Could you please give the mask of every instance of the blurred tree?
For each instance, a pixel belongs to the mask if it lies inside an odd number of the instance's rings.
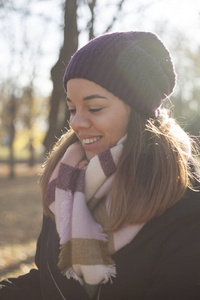
[[[9,160],[10,168],[9,177],[12,178],[15,176],[14,169],[14,162],[15,164],[14,155],[14,150],[13,146],[15,137],[16,130],[15,129],[15,121],[17,110],[17,100],[14,94],[11,94],[11,96],[9,101],[7,104],[7,110],[9,118],[7,125],[8,133],[9,137],[9,141],[8,143],[10,151],[10,155]]]
[[[28,148],[30,153],[29,156],[29,166],[33,166],[35,164],[34,145],[33,125],[33,121],[35,117],[35,113],[33,111],[34,102],[33,85],[31,81],[29,86],[23,88],[23,93],[21,97],[20,98],[20,107],[18,117],[20,121],[20,122],[25,129],[26,127],[29,136],[28,141]]]
[[[95,14],[94,12],[96,4],[96,0],[93,0],[89,2],[88,5],[90,10],[91,16],[91,18],[89,22],[88,21],[88,26],[87,26],[89,30],[89,40],[93,38],[94,38],[94,28]]]
[[[14,142],[16,134],[16,127],[19,123],[30,132],[30,138],[29,142],[30,146],[30,157],[29,164],[33,165],[34,161],[33,147],[32,124],[33,115],[32,117],[32,110],[34,99],[34,81],[37,75],[37,68],[42,55],[41,46],[41,39],[39,35],[37,39],[34,40],[34,47],[31,43],[29,36],[29,30],[28,21],[30,21],[31,9],[32,2],[27,0],[21,8],[16,1],[1,1],[0,6],[1,20],[0,24],[1,32],[1,38],[7,46],[7,54],[10,59],[9,60],[8,68],[6,70],[6,76],[2,71],[4,77],[0,84],[0,88],[1,106],[0,105],[1,129],[0,134],[2,138],[0,142],[9,147],[10,178],[13,178],[15,174],[14,171],[15,160],[14,149]],[[14,34],[16,29],[20,34],[20,36]],[[46,23],[49,20],[45,20]]]
[[[65,66],[64,66],[63,62],[68,63],[72,54],[75,52],[78,46],[78,43],[80,31],[78,29],[78,18],[77,11],[80,5],[84,5],[88,7],[90,12],[90,19],[87,24],[88,38],[89,40],[95,36],[94,29],[95,20],[99,17],[95,14],[95,10],[97,5],[97,0],[66,0],[64,7],[64,20],[63,41],[63,45],[60,51],[59,58],[55,65],[51,71],[51,76],[53,83],[53,90],[50,101],[49,126],[46,136],[44,140],[44,144],[47,150],[49,150],[61,133],[61,131],[64,127],[68,128],[69,113],[65,110],[66,105],[64,101],[66,97],[62,85],[62,80]],[[111,29],[115,22],[125,0],[120,0],[117,5],[117,11],[113,17],[105,30],[105,32]]]
[[[191,50],[187,43],[187,39],[184,35],[180,33],[174,36],[175,40],[173,44],[175,47],[174,51],[176,51],[176,59],[175,64],[178,75],[177,80],[177,85],[175,93],[173,97],[173,101],[175,105],[173,109],[175,118],[179,121],[182,126],[193,135],[199,135],[200,133],[200,95],[200,46],[195,50]]]
[[[59,107],[61,112],[63,111],[63,105],[65,97],[64,92],[62,85],[63,72],[65,68],[64,61],[69,61],[70,57],[76,50],[78,46],[78,40],[77,17],[77,1],[71,0],[66,0],[64,7],[64,26],[63,35],[64,35],[62,48],[61,48],[58,60],[54,66],[51,71],[51,76],[53,84],[53,89],[50,101],[49,126],[44,142],[46,149],[49,149],[53,142],[55,142],[55,137],[60,135],[60,131],[63,126],[63,119],[60,124],[58,117],[59,111]]]

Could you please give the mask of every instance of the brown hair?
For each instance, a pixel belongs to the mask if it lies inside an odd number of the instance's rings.
[[[196,151],[195,144],[173,118],[169,118],[165,109],[160,109],[159,118],[155,119],[147,118],[143,115],[133,110],[131,112],[126,141],[125,140],[124,149],[114,178],[111,192],[110,213],[111,226],[107,229],[114,231],[128,224],[141,223],[146,222],[154,217],[162,214],[165,210],[179,201],[184,196],[186,189],[193,187],[194,174],[190,167],[194,165],[200,167],[200,164],[195,155]],[[40,181],[44,199],[46,188],[51,175],[56,165],[63,155],[69,145],[74,143],[77,139],[72,129],[65,134],[61,138],[46,161],[44,172]],[[44,205],[45,213],[50,214],[49,209]]]
[[[187,188],[192,188],[195,175],[191,169],[191,165],[200,166],[199,162],[194,153],[198,154],[196,144],[176,122],[173,118],[169,118],[166,109],[160,109],[158,119],[150,119],[146,120],[144,116],[132,110],[129,125],[127,139],[124,146],[124,150],[113,182],[110,206],[111,224],[111,228],[115,230],[120,228],[126,224],[142,223],[162,214],[165,210],[179,201],[184,195]]]

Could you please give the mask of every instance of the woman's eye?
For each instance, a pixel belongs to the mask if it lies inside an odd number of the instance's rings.
[[[93,113],[98,112],[103,109],[101,108],[88,108],[88,111]],[[70,114],[70,115],[74,115],[76,112],[76,108],[68,108],[68,110]]]
[[[89,111],[92,112],[98,112],[103,109],[101,108],[90,108]]]

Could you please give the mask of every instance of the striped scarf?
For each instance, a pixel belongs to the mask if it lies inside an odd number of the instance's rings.
[[[111,255],[131,241],[140,229],[142,225],[128,226],[115,233],[105,233],[103,228],[108,226],[109,222],[109,198],[113,177],[121,154],[123,149],[122,139],[117,145],[95,156],[88,162],[85,158],[85,153],[79,141],[69,146],[64,155],[57,165],[53,172],[48,185],[46,193],[46,203],[55,216],[55,221],[60,240],[60,253],[58,261],[58,265],[62,274],[69,278],[73,278],[79,281],[83,285],[96,285],[100,283],[105,283],[112,277],[116,277],[116,267]]]

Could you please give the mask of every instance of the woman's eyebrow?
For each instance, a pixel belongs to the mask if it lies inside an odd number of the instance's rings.
[[[91,100],[94,99],[99,98],[108,99],[104,96],[102,96],[98,94],[93,94],[88,96],[87,96],[83,98],[83,101]],[[66,97],[66,101],[68,102],[72,102],[69,97]]]
[[[102,96],[98,94],[92,94],[94,95],[90,95],[83,98],[84,102],[85,101],[97,98],[101,98],[108,99],[104,96]]]

